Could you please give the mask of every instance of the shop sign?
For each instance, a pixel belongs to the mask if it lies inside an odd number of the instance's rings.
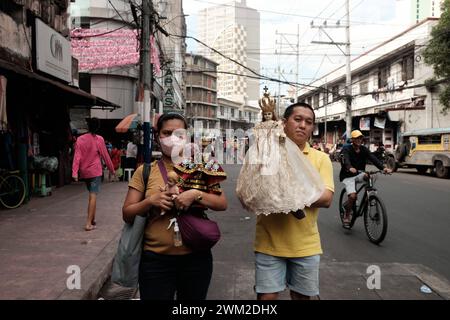
[[[366,131],[370,130],[370,117],[362,117],[360,120],[360,130],[362,130]]]
[[[375,117],[374,126],[378,128],[384,129],[385,128],[386,118],[382,117]]]
[[[174,99],[173,78],[173,74],[171,70],[167,69],[164,80],[164,107],[167,108],[172,108],[174,104]]]
[[[35,19],[36,55],[36,69],[67,82],[72,82],[72,59],[70,42],[59,33],[45,24],[40,19]]]

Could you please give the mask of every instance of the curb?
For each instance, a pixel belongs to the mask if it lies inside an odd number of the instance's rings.
[[[103,286],[110,277],[114,258],[116,253],[121,234],[121,230],[104,248],[99,254],[97,258],[85,269],[81,272],[81,289],[77,290],[73,290],[65,289],[61,295],[56,300],[96,300],[99,293]]]

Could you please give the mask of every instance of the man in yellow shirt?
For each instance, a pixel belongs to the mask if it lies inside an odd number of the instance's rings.
[[[313,108],[305,103],[295,103],[287,108],[284,114],[285,133],[292,141],[296,143],[299,149],[319,172],[325,186],[325,190],[320,198],[310,207],[304,210],[306,216],[280,213],[274,213],[267,216],[263,215],[258,216],[257,221],[255,242],[254,246],[256,263],[256,283],[255,288],[259,300],[273,300],[278,298],[278,293],[284,290],[288,285],[292,300],[311,299],[319,296],[319,271],[320,255],[322,251],[317,223],[318,212],[321,207],[328,208],[331,204],[334,192],[334,186],[332,165],[328,156],[322,152],[314,149],[307,143],[314,129],[315,117]]]

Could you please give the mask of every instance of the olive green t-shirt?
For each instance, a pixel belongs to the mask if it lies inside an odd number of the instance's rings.
[[[193,252],[187,246],[183,245],[175,248],[173,239],[174,235],[173,227],[169,228],[170,219],[175,218],[175,213],[167,212],[163,215],[160,214],[160,208],[152,208],[145,231],[144,238],[144,250],[161,254],[174,255],[181,255]],[[165,184],[157,162],[157,160],[151,164],[151,169],[147,185],[145,197],[148,197],[152,194],[160,192],[160,187],[164,188]],[[129,183],[129,187],[144,193],[143,166],[138,167]],[[173,164],[168,162],[164,162],[167,171],[171,171],[173,167]]]

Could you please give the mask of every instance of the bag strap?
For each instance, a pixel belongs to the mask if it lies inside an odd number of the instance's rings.
[[[143,198],[145,198],[145,195],[147,188],[148,181],[151,169],[151,168],[150,164],[146,163],[144,163],[143,168],[143,173],[144,189]]]
[[[158,161],[158,166],[162,176],[165,184],[167,184],[168,177],[167,170],[162,160],[162,159]]]

